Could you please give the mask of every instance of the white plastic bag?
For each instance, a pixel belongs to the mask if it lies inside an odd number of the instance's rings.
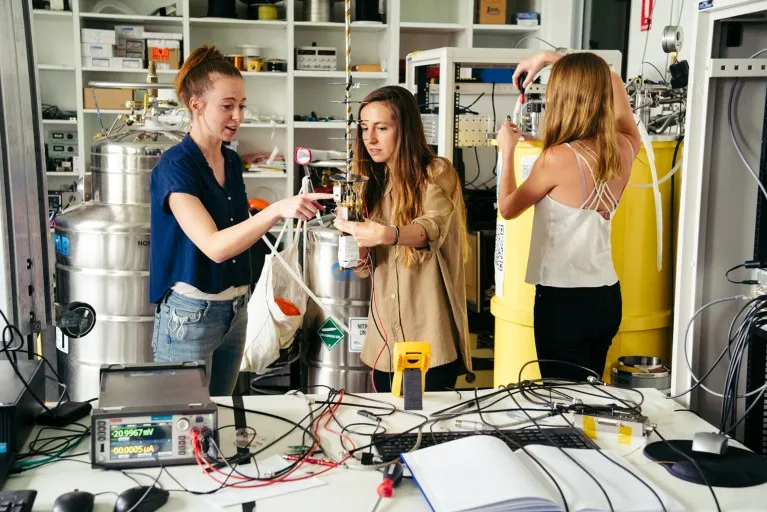
[[[258,373],[264,373],[267,367],[279,358],[280,349],[289,348],[295,338],[296,331],[301,327],[306,309],[307,295],[302,286],[293,279],[284,264],[288,265],[295,275],[301,276],[302,272],[299,260],[299,243],[302,226],[299,222],[291,244],[278,254],[282,261],[277,261],[277,256],[274,251],[270,254],[266,255],[261,275],[248,304],[248,322],[246,330],[246,343],[240,370]],[[275,297],[283,298],[293,303],[301,314],[293,316],[286,315],[275,301]],[[277,247],[286,230],[285,224],[275,245]]]

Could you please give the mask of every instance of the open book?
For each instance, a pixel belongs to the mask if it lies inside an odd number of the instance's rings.
[[[437,512],[488,511],[542,511],[565,510],[562,494],[571,512],[611,510],[606,493],[614,511],[637,512],[662,510],[659,497],[668,511],[684,509],[679,503],[642,477],[638,471],[612,452],[584,449],[565,449],[566,454],[556,447],[531,444],[525,448],[530,455],[520,449],[514,452],[500,439],[493,436],[473,435],[401,455],[432,509]],[[568,454],[597,479],[604,492],[587,473],[571,460]],[[551,477],[542,469],[541,464],[550,473]],[[561,490],[552,482],[552,476]],[[607,456],[620,467],[604,457]]]

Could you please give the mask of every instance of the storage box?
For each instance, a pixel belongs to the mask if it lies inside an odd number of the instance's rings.
[[[114,31],[118,39],[124,38],[127,39],[143,39],[144,30],[144,26],[132,25],[115,25]]]
[[[183,34],[179,33],[169,33],[153,32],[149,32],[145,31],[143,37],[145,39],[157,39],[176,40],[181,41],[183,38]]]
[[[539,17],[539,13],[535,12],[517,12],[515,15],[515,20],[517,25],[524,26],[538,26],[540,23]]]
[[[112,57],[82,57],[82,66],[86,68],[108,68],[112,67],[111,61]]]
[[[81,31],[81,43],[100,43],[112,45],[115,45],[117,39],[114,30],[107,30],[82,28]]]
[[[81,43],[81,53],[83,57],[106,57],[108,58],[114,56],[113,46],[109,44],[99,43]]]
[[[112,57],[111,62],[111,67],[121,69],[133,69],[137,70],[144,69],[143,58]]]
[[[179,70],[181,41],[162,39],[157,40],[151,39],[147,41],[147,62],[155,62],[156,70]]]
[[[125,109],[126,102],[133,100],[133,91],[129,89],[102,89],[98,88],[94,89],[88,88],[83,88],[83,103],[85,109],[95,109],[97,101],[99,109]],[[94,99],[95,92],[96,102]]]
[[[122,49],[133,51],[144,51],[146,46],[144,39],[126,38],[118,37],[117,42],[117,48]]]
[[[507,0],[479,0],[478,5],[479,10],[478,17],[478,24],[506,24]]]
[[[135,51],[118,48],[114,51],[115,57],[119,57],[135,59],[139,59],[143,62],[145,58],[145,55],[143,51]]]

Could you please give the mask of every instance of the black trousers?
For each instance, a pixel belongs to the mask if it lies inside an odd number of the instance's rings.
[[[622,300],[619,282],[611,286],[587,288],[560,288],[537,285],[534,309],[534,334],[538,360],[557,360],[565,363],[553,362],[539,363],[542,377],[585,381],[591,373],[567,363],[572,363],[592,370],[601,378],[605,369],[607,353],[613,339],[617,333],[622,319]]]
[[[425,391],[444,391],[454,389],[458,377],[459,367],[459,359],[449,363],[431,368],[426,372]],[[378,392],[391,392],[390,381],[390,377],[393,378],[393,373],[379,371],[373,369],[373,381]]]

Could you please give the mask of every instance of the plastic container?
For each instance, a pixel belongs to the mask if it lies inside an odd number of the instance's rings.
[[[612,368],[620,357],[640,354],[670,361],[671,329],[673,304],[671,275],[673,263],[669,246],[670,213],[672,208],[671,181],[660,184],[663,209],[663,266],[659,272],[656,268],[656,243],[655,210],[652,189],[627,186],[613,220],[611,240],[614,265],[621,284],[623,307],[622,323],[608,353],[604,379],[609,381]],[[533,217],[533,207],[517,218],[509,221],[498,218],[498,236],[503,242],[503,259],[495,264],[502,269],[502,283],[496,282],[497,294],[491,301],[491,311],[495,318],[494,386],[518,382],[520,368],[529,361],[536,359],[533,325],[535,287],[524,282],[527,264]],[[541,150],[540,142],[520,141],[515,154],[515,168],[518,186],[524,180]],[[676,142],[656,141],[653,145],[659,179],[670,170]],[[630,183],[643,184],[651,182],[646,150],[642,147],[632,169]],[[538,378],[540,374],[537,363],[525,367],[522,379]]]

